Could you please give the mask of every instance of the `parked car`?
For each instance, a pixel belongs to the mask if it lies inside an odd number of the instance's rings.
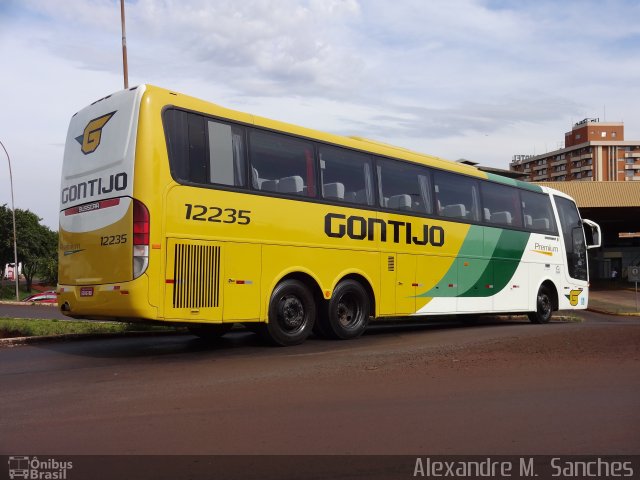
[[[57,296],[55,291],[47,291],[33,294],[23,299],[23,302],[32,303],[57,303]]]

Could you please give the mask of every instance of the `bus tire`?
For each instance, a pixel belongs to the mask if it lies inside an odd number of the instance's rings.
[[[303,343],[312,331],[316,315],[316,306],[313,296],[307,287],[302,282],[292,279],[280,282],[275,288],[270,299],[268,321],[263,330],[263,334],[271,343],[281,346],[290,346]]]
[[[364,287],[358,282],[354,280],[348,279],[342,281],[336,286],[331,299],[328,303],[322,319],[323,327],[324,332],[330,337],[345,340],[359,337],[365,330],[369,322],[370,310],[370,299]]]
[[[540,324],[549,322],[553,312],[553,304],[550,292],[547,287],[541,285],[536,297],[536,311],[528,313],[529,320],[533,323]]]
[[[192,325],[188,327],[189,331],[194,335],[206,340],[213,340],[219,338],[230,331],[233,327],[233,323],[225,323],[221,324],[214,324]]]

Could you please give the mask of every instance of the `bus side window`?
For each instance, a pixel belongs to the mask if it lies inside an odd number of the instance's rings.
[[[381,206],[394,210],[407,211],[421,213],[432,213],[431,182],[430,170],[425,167],[386,159],[378,158],[378,169],[380,200]]]
[[[233,186],[244,186],[245,169],[243,133],[242,128],[214,121],[208,121],[209,157],[209,179],[211,183]]]
[[[315,172],[313,147],[311,143],[285,135],[255,129],[250,131],[249,147],[253,187],[260,190],[292,195],[315,197]]]
[[[535,232],[556,234],[556,226],[554,221],[554,217],[549,195],[524,190],[520,191],[525,228]]]
[[[176,180],[204,185],[217,184],[232,186],[245,186],[245,154],[242,127],[235,126],[217,121],[207,120],[204,116],[175,109],[168,109],[164,114],[164,120],[171,171],[172,175]]]
[[[209,183],[207,172],[208,166],[205,158],[206,138],[204,117],[199,115],[169,108],[164,114],[165,129],[172,176],[178,181],[182,181],[205,184]]]
[[[438,171],[434,171],[434,180],[437,203],[439,207],[439,214],[444,217],[459,219],[467,221],[479,221],[479,204],[478,181],[469,177]]]
[[[368,155],[340,148],[321,145],[319,151],[321,174],[322,195],[325,199],[348,203],[367,205],[373,205],[373,188],[371,160]]]
[[[518,189],[511,186],[485,181],[481,182],[481,196],[484,214],[484,221],[491,224],[510,227],[523,227],[521,203]]]

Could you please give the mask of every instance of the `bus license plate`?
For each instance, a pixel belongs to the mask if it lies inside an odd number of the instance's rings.
[[[93,296],[94,291],[93,287],[84,287],[80,289],[80,296],[82,297],[86,297]]]

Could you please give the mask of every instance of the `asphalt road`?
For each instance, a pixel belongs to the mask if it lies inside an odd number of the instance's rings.
[[[482,322],[474,327],[451,324],[375,328],[358,340],[342,342],[311,339],[298,347],[276,348],[263,345],[255,335],[240,330],[211,345],[187,334],[51,342],[0,349],[0,454],[92,455],[133,454],[211,454],[380,455],[470,454],[481,455],[538,454],[639,454],[640,446],[640,319],[585,313],[586,322],[533,325],[524,320]]]

